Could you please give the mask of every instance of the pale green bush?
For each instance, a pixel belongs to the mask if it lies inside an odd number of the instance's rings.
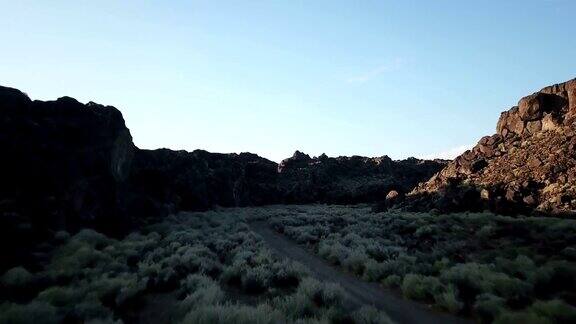
[[[554,322],[547,318],[531,312],[523,311],[518,312],[505,312],[498,316],[493,323],[496,324],[520,324],[518,323],[527,324],[554,324]]]
[[[6,303],[0,305],[0,323],[19,324],[28,324],[32,323],[37,324],[56,324],[60,322],[61,317],[58,313],[57,308],[45,302],[38,301],[34,301],[30,303],[23,305],[20,304]]]
[[[390,324],[394,323],[387,315],[382,312],[378,311],[377,309],[372,306],[363,306],[352,314],[352,318],[355,324]]]
[[[434,296],[440,293],[442,289],[442,285],[438,279],[434,277],[429,277],[416,274],[409,274],[404,277],[401,288],[403,295],[409,298],[420,300],[430,300],[434,298]]]
[[[399,287],[402,285],[403,277],[393,274],[395,275],[390,275],[386,277],[382,280],[382,284],[386,287],[393,288]]]
[[[506,310],[505,300],[502,298],[489,293],[485,293],[477,296],[473,308],[475,313],[485,322],[491,322],[499,315]]]
[[[29,272],[28,270],[23,267],[15,267],[10,269],[4,273],[4,275],[0,278],[0,282],[3,286],[8,287],[24,287],[32,283],[34,279],[34,275]]]
[[[230,304],[223,305],[201,306],[193,309],[187,314],[182,323],[187,324],[226,324],[230,323],[245,324],[275,324],[286,323],[282,314],[277,310],[266,304],[261,304],[255,307]]]
[[[83,298],[83,293],[77,289],[68,287],[53,286],[48,288],[40,293],[37,298],[39,301],[43,301],[48,303],[56,307],[65,307],[72,306],[81,298]]]
[[[537,301],[527,310],[539,315],[547,318],[557,323],[576,323],[576,307],[570,305],[561,300],[557,299],[556,300],[544,301]]]
[[[459,300],[458,293],[458,289],[452,285],[449,285],[443,292],[437,293],[434,297],[436,304],[441,308],[451,313],[456,314],[460,312],[464,308],[464,303]]]

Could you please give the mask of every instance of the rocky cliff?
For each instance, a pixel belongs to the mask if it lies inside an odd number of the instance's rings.
[[[122,209],[125,189],[135,150],[130,134],[119,111],[114,108],[91,103],[85,105],[67,96],[54,101],[32,101],[23,93],[15,89],[0,87],[0,150],[3,154],[0,163],[0,252],[5,262],[18,255],[20,250],[27,251],[26,246],[41,238],[50,231],[63,228],[72,229],[89,226],[111,233],[124,231],[130,224]]]
[[[271,204],[281,202],[279,189],[277,184],[278,178],[276,163],[250,153],[232,154],[212,153],[200,150],[191,152],[162,149],[156,150],[137,150],[130,176],[133,191],[141,201],[140,206],[154,206],[147,211],[159,209],[160,214],[177,210],[202,210],[211,208],[215,206],[223,206],[227,207]]]
[[[496,129],[496,134],[483,137],[474,148],[459,156],[428,181],[421,184],[409,194],[408,200],[402,207],[414,210],[428,210],[435,208],[445,211],[470,210],[487,208],[502,213],[528,213],[535,212],[547,214],[572,214],[576,209],[576,78],[566,82],[546,87],[539,91],[520,100],[517,105],[501,114]]]
[[[366,202],[380,202],[392,189],[401,193],[406,193],[413,189],[421,179],[427,179],[444,166],[448,162],[441,160],[430,161],[412,158],[395,161],[387,156],[372,158],[357,156],[347,157],[343,156],[334,158],[323,155],[312,158],[306,154],[296,151],[292,157],[282,161],[278,166],[279,174],[279,185],[282,196],[282,201],[286,203],[302,203],[319,202],[343,204]]]
[[[201,210],[219,206],[229,207],[287,203],[288,204],[323,203],[346,204],[380,202],[391,189],[404,193],[410,191],[418,182],[431,176],[445,165],[446,161],[428,161],[413,159],[394,161],[388,157],[370,158],[356,156],[331,158],[324,155],[312,158],[305,154],[297,151],[294,155],[278,164],[250,153],[232,154],[212,153],[200,150],[191,152],[161,149],[157,150],[136,150],[130,177],[132,206],[129,210],[140,215],[164,214],[179,210]]]

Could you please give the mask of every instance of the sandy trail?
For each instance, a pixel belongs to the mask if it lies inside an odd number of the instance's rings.
[[[440,313],[432,310],[422,304],[404,299],[391,292],[387,291],[377,284],[364,281],[350,274],[344,273],[321,258],[311,253],[293,241],[274,231],[264,222],[254,222],[249,225],[253,231],[262,237],[269,247],[279,255],[299,262],[309,269],[312,276],[324,282],[332,282],[340,284],[347,294],[347,301],[356,308],[362,305],[371,305],[387,313],[391,319],[401,324],[406,323],[473,323],[470,320],[459,318],[449,314]]]

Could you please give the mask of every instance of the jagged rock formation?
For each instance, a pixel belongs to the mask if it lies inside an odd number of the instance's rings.
[[[416,210],[427,210],[435,208],[445,211],[468,210],[488,208],[501,213],[526,213],[534,211],[549,214],[570,214],[576,210],[576,139],[575,135],[576,109],[576,79],[547,87],[520,100],[518,105],[502,113],[498,122],[496,134],[483,137],[474,148],[458,157],[428,181],[419,185],[409,196],[404,208]]]
[[[282,161],[278,167],[280,175],[279,183],[284,202],[291,203],[301,203],[316,202],[339,203],[377,202],[382,200],[390,190],[394,190],[405,193],[410,191],[418,182],[431,176],[448,162],[440,160],[431,161],[412,158],[404,160],[394,161],[387,156],[372,158],[358,156],[330,158],[324,154],[318,157],[313,158],[297,150],[292,157]]]

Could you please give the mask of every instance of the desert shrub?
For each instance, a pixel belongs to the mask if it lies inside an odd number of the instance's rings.
[[[94,321],[103,321],[112,322],[112,320],[114,315],[113,311],[103,305],[99,300],[91,299],[86,299],[74,305],[74,307],[71,312],[75,317],[83,321],[89,322]]]
[[[314,243],[317,242],[322,231],[318,231],[317,229],[312,226],[303,226],[299,227],[287,226],[283,228],[285,234],[299,243],[302,244]]]
[[[507,274],[513,276],[523,279],[527,279],[536,269],[534,261],[528,257],[523,255],[519,255],[513,260],[498,257],[494,260],[498,269]]]
[[[369,259],[365,264],[365,268],[363,276],[364,279],[370,281],[380,281],[384,275],[385,273],[384,267],[383,264],[376,261],[372,259]]]
[[[316,314],[317,307],[310,296],[308,296],[302,293],[297,293],[289,295],[276,297],[273,301],[274,308],[278,309],[289,319],[295,321],[303,318],[312,317]]]
[[[87,269],[94,268],[104,265],[111,260],[104,253],[95,249],[95,245],[99,243],[97,234],[93,236],[90,234],[97,233],[92,231],[83,231],[72,238],[68,243],[57,250],[52,260],[47,269],[49,275],[57,280],[68,280],[79,275]],[[81,239],[76,238],[83,232]],[[93,238],[95,241],[85,242]]]
[[[66,231],[59,231],[54,234],[54,239],[58,242],[62,243],[67,241],[70,237],[70,234]]]
[[[440,282],[437,278],[433,277],[424,276],[416,274],[409,274],[404,277],[401,288],[403,295],[409,298],[420,300],[428,300],[433,299],[436,294],[439,294],[442,288],[442,284]]]
[[[140,297],[146,290],[147,286],[147,282],[144,280],[140,280],[134,279],[136,280],[131,280],[123,284],[120,289],[116,296],[115,300],[115,304],[120,306],[125,304]]]
[[[386,287],[393,288],[400,287],[402,283],[403,279],[403,277],[393,274],[395,275],[390,275],[386,277],[382,280],[382,284]]]
[[[269,288],[272,277],[270,270],[263,266],[259,266],[254,268],[250,268],[246,270],[241,279],[242,288],[246,293],[255,294],[261,293],[265,292]]]
[[[372,306],[363,306],[352,314],[352,318],[355,324],[392,324],[393,322],[387,315],[379,311]]]
[[[325,242],[324,241],[319,244],[318,252],[320,256],[326,259],[333,264],[340,265],[347,258],[348,252],[348,248],[338,242],[335,243]]]
[[[93,278],[90,280],[84,280],[80,282],[86,291],[87,294],[93,296],[104,303],[114,305],[116,305],[117,298],[119,297],[121,290],[131,286],[138,286],[137,279],[133,274],[126,273],[119,276],[112,277],[106,274]],[[124,300],[122,297],[120,300]]]
[[[527,310],[529,311],[549,319],[556,323],[576,323],[576,307],[570,305],[559,299],[548,301],[537,301]]]
[[[400,255],[399,257],[393,260],[384,261],[382,264],[384,273],[385,276],[396,275],[403,276],[409,273],[413,272],[416,266],[417,258],[412,256],[404,255]]]
[[[91,229],[84,229],[74,235],[73,239],[87,244],[99,250],[103,248],[112,243],[112,240],[104,235],[95,231]]]
[[[452,264],[448,258],[444,257],[443,257],[439,260],[435,260],[433,265],[434,273],[437,274],[438,274],[449,268]]]
[[[450,312],[451,313],[456,314],[460,312],[464,307],[464,303],[459,300],[457,288],[450,284],[444,291],[438,293],[434,296],[435,302],[439,307]]]
[[[225,324],[229,323],[248,324],[269,324],[284,323],[284,317],[279,311],[266,304],[261,304],[255,307],[230,304],[226,304],[225,305],[203,306],[192,309],[185,317],[182,323],[189,324],[213,324],[220,323]]]
[[[489,293],[483,294],[477,296],[476,300],[473,307],[475,313],[485,322],[491,322],[500,314],[506,309],[505,300],[502,298]]]
[[[23,267],[15,267],[5,272],[3,276],[1,277],[0,282],[3,286],[11,288],[20,287],[24,287],[30,284],[34,280],[34,276],[28,270]]]
[[[341,262],[343,267],[349,271],[358,275],[361,276],[364,272],[366,264],[370,258],[364,253],[364,251],[360,249],[356,249],[350,251],[346,258]]]
[[[272,280],[272,284],[277,287],[295,287],[299,284],[301,279],[307,274],[306,268],[299,263],[287,261],[282,261],[280,262],[276,262],[272,264],[271,272],[273,273]]]
[[[379,262],[388,260],[395,259],[406,251],[404,248],[397,246],[386,246],[373,241],[370,241],[365,247],[366,253],[373,259]]]
[[[315,279],[309,278],[305,278],[300,284],[297,289],[296,294],[300,294],[307,297],[313,301],[317,306],[324,307],[336,306],[340,305],[343,299],[343,293],[342,289],[339,285],[331,283],[321,283]]]
[[[226,284],[232,286],[237,286],[241,285],[241,282],[242,274],[245,264],[239,262],[225,267],[220,277],[221,281]]]
[[[505,312],[498,316],[493,323],[496,324],[516,324],[520,323],[525,324],[553,324],[554,322],[545,317],[539,315],[532,312],[522,311],[517,312]]]
[[[49,288],[48,288],[40,293],[37,298],[38,300],[46,302],[53,306],[58,307],[70,306],[75,304],[83,295],[79,290],[68,287],[54,286]]]
[[[572,274],[576,273],[576,265],[572,263],[563,260],[561,261],[551,261],[536,269],[536,271],[530,274],[529,279],[532,284],[537,295],[547,297],[556,292],[564,290],[569,291],[576,291],[576,277]]]
[[[480,239],[482,240],[486,240],[489,239],[495,235],[496,235],[496,227],[492,225],[484,225],[476,232],[476,236]]]
[[[525,297],[530,294],[531,289],[530,285],[519,280],[519,279],[510,277],[506,274],[494,271],[493,268],[487,265],[474,263],[468,263],[464,264],[459,264],[443,272],[441,277],[444,282],[451,283],[457,287],[465,301],[473,301],[476,296],[481,293],[492,293],[508,299],[520,299]]]
[[[193,274],[188,276],[182,283],[182,288],[186,296],[183,301],[180,302],[179,309],[180,312],[185,314],[195,307],[202,306],[215,305],[223,301],[225,296],[219,285],[209,277],[202,275]]]
[[[40,324],[55,324],[60,322],[61,317],[58,313],[57,308],[45,302],[37,301],[30,302],[32,303],[22,305],[22,304],[5,303],[0,306],[0,323],[21,324],[37,323]]]

